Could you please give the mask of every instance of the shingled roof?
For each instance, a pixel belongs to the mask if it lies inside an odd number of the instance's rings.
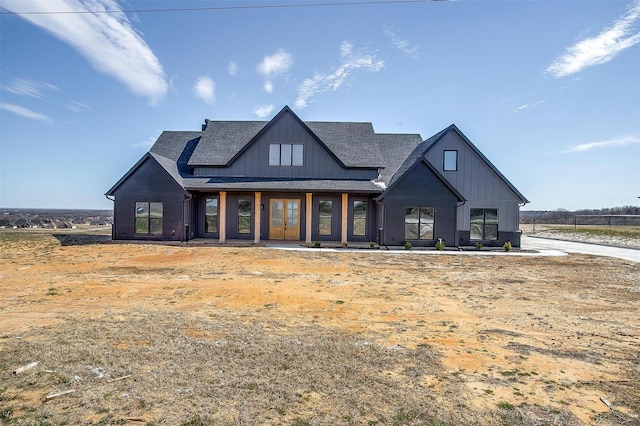
[[[286,106],[272,121],[222,121],[206,120],[203,131],[163,131],[144,158],[151,157],[168,172],[177,183],[188,190],[246,189],[279,190],[305,188],[312,190],[360,190],[366,192],[382,192],[412,151],[423,143],[420,134],[379,134],[375,132],[371,122],[303,122]],[[204,166],[226,167],[280,115],[290,113],[318,139],[343,166],[350,168],[367,168],[380,169],[380,179],[375,182],[370,181],[334,180],[283,180],[279,181],[256,178],[245,181],[234,181],[197,177],[193,175],[193,167]],[[109,191],[111,195],[120,181]],[[126,176],[135,169],[136,164]]]

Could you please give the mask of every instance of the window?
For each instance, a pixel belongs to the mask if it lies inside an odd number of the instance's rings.
[[[205,233],[218,233],[218,198],[206,198],[205,217]]]
[[[303,166],[303,145],[299,144],[270,144],[269,149],[269,166]]]
[[[496,240],[498,237],[498,209],[478,209],[472,208],[470,212],[470,238],[473,240]]]
[[[251,208],[251,200],[242,199],[238,201],[238,234],[251,234],[251,219],[252,215]]]
[[[444,152],[443,163],[443,170],[446,171],[457,171],[457,157],[458,151],[454,150],[445,150]]]
[[[320,200],[319,203],[319,216],[318,223],[319,229],[318,231],[319,235],[332,235],[332,201],[328,200]]]
[[[353,202],[353,236],[366,236],[367,209],[367,202],[365,201],[357,200]]]
[[[135,217],[135,234],[146,234],[161,235],[163,231],[163,204],[159,202],[136,202],[135,205],[136,210]]]
[[[413,207],[405,209],[405,240],[434,240],[434,208],[430,207]]]

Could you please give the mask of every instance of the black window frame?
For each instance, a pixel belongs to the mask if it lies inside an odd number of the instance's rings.
[[[237,224],[238,228],[237,231],[239,235],[246,235],[251,234],[253,223],[253,201],[248,198],[239,198],[237,206],[238,207],[237,214]],[[240,214],[243,212],[243,204],[245,201],[248,206],[248,215],[244,214]],[[248,216],[248,224],[242,224],[247,221]],[[244,225],[248,225],[247,229]]]
[[[355,237],[365,237],[367,236],[369,209],[369,205],[368,200],[364,199],[353,199],[351,204],[352,210],[352,215],[351,219],[352,225],[352,235]],[[364,217],[356,216],[356,203],[364,203]],[[362,227],[362,233],[357,233],[355,232],[361,228],[355,224],[360,221],[364,221],[364,225]]]
[[[164,217],[164,207],[162,202],[154,201],[136,201],[134,205],[135,212],[134,217],[134,235],[163,235]],[[158,204],[160,207],[160,217],[153,217],[152,212],[152,207],[155,207],[157,212]],[[146,231],[140,231],[139,224],[145,224]],[[146,209],[142,210],[142,212],[147,214],[141,214],[140,208],[146,205]]]
[[[495,241],[499,239],[499,208],[470,208],[470,240],[477,241]],[[487,211],[495,211],[495,224],[493,218],[493,214],[488,221],[487,219]],[[482,211],[482,218],[480,219],[477,212]],[[480,233],[478,229],[482,230],[480,239],[478,236]],[[476,222],[474,225],[474,217],[476,217]],[[476,214],[473,214],[475,210]]]
[[[304,164],[304,144],[299,144],[273,143],[269,145],[269,153],[268,160],[269,166],[280,167],[302,167]],[[272,151],[276,146],[278,153],[276,158],[272,156]],[[299,146],[299,158],[294,154]],[[288,153],[284,152],[283,147],[288,147]]]
[[[443,171],[458,171],[458,150],[444,150],[443,153]],[[447,153],[455,153],[455,166],[452,170],[452,168],[447,168]]]
[[[322,199],[318,201],[318,235],[323,236],[328,236],[332,235],[333,231],[333,200]],[[328,212],[326,211],[323,212],[323,203],[327,203],[328,207]],[[326,224],[326,222],[323,227],[323,218],[325,222],[328,220],[328,230]]]
[[[205,215],[204,228],[204,234],[219,234],[219,228],[220,204],[219,197],[206,197],[204,204]],[[208,207],[209,201],[216,201],[216,210],[215,214],[209,214]],[[215,217],[215,230],[209,230],[209,217]]]
[[[435,207],[425,206],[415,207],[405,207],[405,220],[404,224],[405,234],[405,240],[426,241],[430,241],[435,240],[435,222]],[[417,210],[417,222],[414,224],[409,224],[412,226],[418,226],[415,234],[418,238],[409,238],[407,231],[407,220],[408,212]],[[431,211],[431,216],[425,215],[425,217],[430,217],[431,219],[430,226],[431,224],[431,233],[430,238],[423,238],[421,233],[422,228],[423,220],[422,221],[423,214],[422,210],[427,210],[427,209]],[[429,222],[424,221],[426,226]]]

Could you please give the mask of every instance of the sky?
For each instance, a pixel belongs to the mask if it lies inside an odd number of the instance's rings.
[[[418,133],[425,139],[454,123],[530,201],[522,210],[588,209],[640,204],[640,0],[501,1],[333,0],[127,0],[0,0],[0,208],[113,208],[104,193],[145,154],[163,130],[199,130],[205,118],[213,120],[269,120],[287,104],[304,121],[370,121],[378,133]]]

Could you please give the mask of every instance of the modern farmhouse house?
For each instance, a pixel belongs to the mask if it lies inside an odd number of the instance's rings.
[[[205,121],[201,131],[164,131],[153,146],[106,194],[114,200],[113,238],[128,240],[187,240],[202,238],[224,242],[230,240],[288,240],[304,242],[376,242],[382,245],[397,246],[409,242],[414,246],[433,246],[439,238],[448,246],[472,245],[479,242],[486,246],[500,246],[509,240],[516,247],[520,246],[519,207],[529,202],[453,124],[425,141],[417,134],[381,134],[375,132],[371,123],[345,122],[304,122],[288,107],[284,107],[271,121]]]

